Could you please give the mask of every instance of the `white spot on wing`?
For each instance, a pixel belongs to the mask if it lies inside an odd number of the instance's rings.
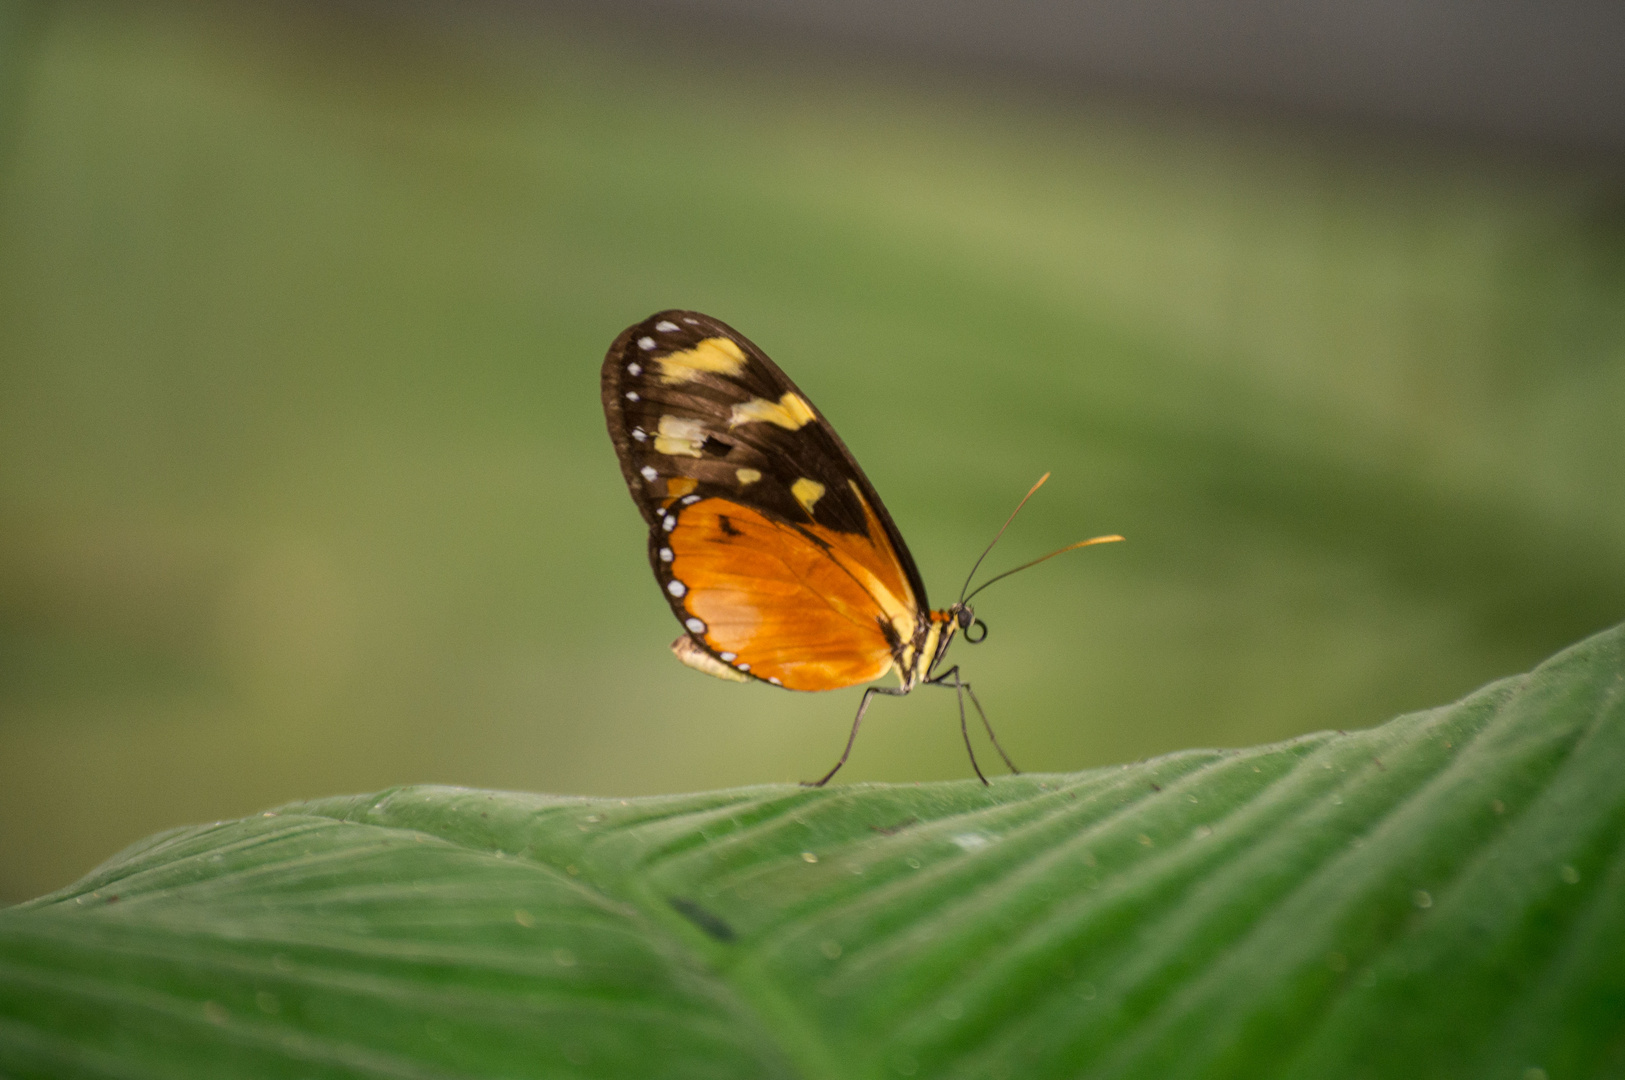
[[[680,581],[674,579],[668,583],[667,590],[672,596],[680,598],[686,594],[687,590],[686,586]]]
[[[655,330],[664,333],[676,331],[680,329],[677,325],[667,320],[663,320],[655,325]]]
[[[640,470],[640,474],[649,482],[655,481],[658,477],[657,471],[651,466],[646,465]]]
[[[677,521],[675,515],[668,515],[664,519],[662,524],[664,531],[671,532],[674,528]]]
[[[682,503],[684,505],[691,505],[696,502],[700,501],[701,497],[700,496],[692,494],[683,498]]]
[[[634,402],[640,400],[640,396],[634,391],[628,391],[625,395],[626,400]]]
[[[640,428],[634,427],[631,432],[631,435],[634,440],[641,443],[646,441],[648,435]]]
[[[751,665],[747,663],[743,663],[736,665],[737,670],[744,672],[747,672],[751,670]]]
[[[684,317],[683,320],[686,323],[693,325],[698,325],[698,320],[691,317]]]
[[[669,563],[673,561],[674,555],[673,551],[668,547],[660,548],[659,556],[663,562]]]
[[[679,455],[698,458],[702,456],[701,448],[708,436],[703,420],[695,418],[684,418],[669,414],[660,417],[655,443],[655,448],[658,452],[674,456]]]
[[[778,686],[782,686],[782,683],[780,679],[776,677],[769,677],[768,680],[771,684]]]
[[[685,621],[685,626],[692,632],[698,634],[703,634],[706,630],[706,624],[700,619],[692,617]]]
[[[628,365],[627,371],[629,375],[636,377],[642,373],[642,366],[635,362]]]
[[[737,654],[730,652],[723,652],[718,655],[725,662],[731,663],[737,658]]]
[[[641,349],[646,350],[651,350],[655,348],[656,344],[655,340],[651,337],[646,336],[639,339],[638,344]]]

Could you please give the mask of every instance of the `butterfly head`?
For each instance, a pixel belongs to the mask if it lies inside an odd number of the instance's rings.
[[[954,629],[964,635],[966,641],[972,644],[981,643],[987,635],[987,625],[975,615],[974,611],[968,603],[960,602],[948,609],[948,614],[955,625]],[[980,634],[973,633],[973,627],[980,627]]]

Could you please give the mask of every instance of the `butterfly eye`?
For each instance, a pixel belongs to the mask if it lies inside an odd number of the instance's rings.
[[[961,631],[967,630],[971,625],[975,618],[973,611],[967,607],[960,606],[955,609],[955,618]]]

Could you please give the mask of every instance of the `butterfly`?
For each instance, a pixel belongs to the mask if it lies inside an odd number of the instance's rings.
[[[839,762],[811,786],[824,786],[846,762],[874,695],[904,696],[919,685],[952,687],[958,693],[962,735],[976,776],[987,783],[971,747],[963,699],[968,694],[995,748],[1013,773],[1018,771],[998,742],[974,693],[955,665],[938,671],[956,634],[978,643],[987,633],[965,596],[946,609],[932,609],[913,558],[884,503],[831,425],[788,376],[748,339],[721,321],[694,311],[667,310],[630,326],[611,344],[602,367],[601,392],[608,427],[628,489],[649,527],[648,554],[657,582],[684,631],[671,647],[680,662],[715,677],[803,691],[831,690],[867,683],[895,670],[900,686],[866,688]],[[1104,535],[1068,546],[1015,570],[1079,547],[1122,539]]]

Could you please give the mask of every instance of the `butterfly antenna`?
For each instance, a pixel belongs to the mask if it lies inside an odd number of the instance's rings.
[[[995,582],[1066,552],[1091,545],[1124,541],[1124,537],[1115,534],[1100,536],[1072,543],[1034,560],[999,574],[985,582],[961,601],[966,602]]]
[[[971,581],[982,563],[1026,503],[1032,496],[1049,478],[1051,474],[1047,471],[1032,486],[995,536],[973,565],[962,588],[959,602],[963,603],[967,598],[965,594],[969,587]]]

